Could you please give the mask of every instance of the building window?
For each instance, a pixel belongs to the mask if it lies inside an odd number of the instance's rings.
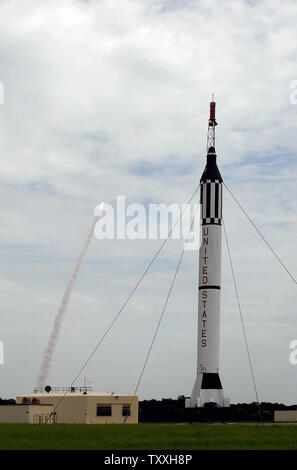
[[[123,404],[122,411],[122,416],[130,416],[131,414],[130,404],[125,404],[124,406]]]
[[[97,405],[97,416],[112,416],[112,409],[111,405]]]

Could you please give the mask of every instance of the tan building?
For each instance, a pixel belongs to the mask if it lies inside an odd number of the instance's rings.
[[[274,411],[274,421],[277,422],[297,422],[297,410],[278,410]]]
[[[35,393],[28,395],[23,395],[16,398],[16,405],[6,405],[0,406],[0,423],[42,423],[49,422],[54,423],[111,424],[138,423],[138,397],[114,394],[102,394],[81,392],[70,392],[65,395],[65,393]]]

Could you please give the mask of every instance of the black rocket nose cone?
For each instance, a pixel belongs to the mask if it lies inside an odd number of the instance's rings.
[[[209,146],[208,153],[208,154],[212,154],[216,155],[215,147],[211,146],[210,148]]]
[[[208,150],[207,155],[207,161],[206,166],[203,173],[200,182],[205,182],[206,180],[217,181],[222,182],[223,181],[216,163],[216,153],[215,149],[212,145]]]

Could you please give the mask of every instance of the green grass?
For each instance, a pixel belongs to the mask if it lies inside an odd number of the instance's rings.
[[[159,450],[174,449],[186,450],[199,449],[297,449],[297,426],[291,425],[255,425],[235,424],[213,425],[196,423],[183,425],[171,424],[146,424],[142,423],[137,425],[69,425],[64,424],[48,425],[13,424],[0,424],[0,449],[52,449],[73,449],[134,450],[141,449],[146,450],[155,449]]]

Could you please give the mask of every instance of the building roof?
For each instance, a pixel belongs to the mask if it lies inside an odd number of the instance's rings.
[[[112,398],[119,397],[126,397],[133,398],[133,395],[120,394],[112,393],[114,394],[106,393],[101,393],[89,392],[85,394],[86,393],[72,392],[68,392],[67,394],[65,393],[35,393],[20,395],[17,396],[17,398],[33,398],[54,397],[84,397],[88,396],[99,397],[103,397],[101,396],[107,397],[107,396]],[[137,395],[136,398],[138,398]]]

